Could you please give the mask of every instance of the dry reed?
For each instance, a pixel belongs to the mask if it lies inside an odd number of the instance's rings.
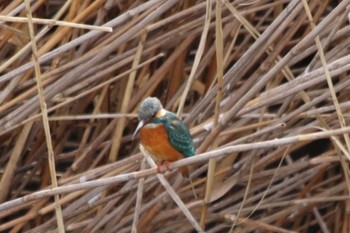
[[[139,1],[98,0],[56,1],[4,0],[0,5],[0,232],[267,232],[350,232],[350,219],[348,213],[350,206],[350,163],[349,115],[350,111],[349,0],[338,1],[296,0],[268,1],[217,0],[197,1],[161,0]],[[197,156],[172,163],[166,174],[156,174],[155,164],[145,152],[140,153],[138,139],[131,139],[137,123],[136,112],[139,102],[149,95],[157,96],[168,110],[178,113],[190,128],[197,150]],[[191,165],[191,181],[181,177],[176,169],[185,165]]]

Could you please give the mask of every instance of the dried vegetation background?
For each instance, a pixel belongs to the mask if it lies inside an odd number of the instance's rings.
[[[350,152],[349,125],[350,104],[349,1],[309,0],[252,1],[240,0],[231,1],[127,0],[56,0],[44,1],[2,0],[0,6],[0,232],[192,232],[199,231],[214,232],[350,232],[349,167]],[[158,96],[167,109],[178,113],[190,128],[199,156],[173,163],[171,172],[157,175],[151,161],[144,161],[137,138],[133,140],[132,135],[137,123],[136,114],[138,103],[148,96]],[[177,167],[190,163],[192,184],[177,173]]]

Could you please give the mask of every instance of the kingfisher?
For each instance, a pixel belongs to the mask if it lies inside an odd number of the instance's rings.
[[[139,123],[135,131],[134,136],[140,131],[140,142],[143,146],[151,155],[158,165],[157,170],[160,173],[160,166],[164,164],[169,171],[169,163],[178,160],[194,156],[195,150],[192,138],[188,129],[184,123],[173,113],[164,109],[160,101],[155,97],[148,97],[142,101],[138,111],[138,117]],[[188,177],[189,173],[188,167],[181,167],[180,171],[184,177]]]

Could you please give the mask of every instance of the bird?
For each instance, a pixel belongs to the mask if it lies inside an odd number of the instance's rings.
[[[159,99],[155,97],[147,97],[142,101],[138,110],[138,118],[139,122],[134,134],[134,137],[140,130],[140,143],[150,154],[158,165],[157,170],[159,173],[161,165],[166,165],[166,167],[169,171],[169,163],[185,158],[187,158],[195,155],[195,149],[191,135],[186,125],[173,113],[164,109]],[[183,176],[187,178],[189,177],[189,170],[187,166],[180,168],[180,171]]]

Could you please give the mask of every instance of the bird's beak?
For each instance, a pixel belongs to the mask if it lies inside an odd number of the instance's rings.
[[[132,139],[134,139],[139,130],[143,127],[144,123],[144,122],[145,121],[141,120],[138,125],[135,131],[134,132],[134,133],[132,137]]]

